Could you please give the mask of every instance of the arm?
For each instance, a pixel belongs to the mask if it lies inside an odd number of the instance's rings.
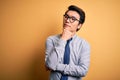
[[[50,37],[49,37],[46,42],[46,51],[45,60],[46,66],[50,69],[55,71],[56,70],[56,66],[60,63],[62,63],[62,58],[64,54],[64,50],[66,42],[67,41],[65,41],[61,39],[59,39],[59,40],[55,42],[55,40],[54,40]]]
[[[85,42],[82,43],[83,45],[81,53],[80,57],[81,56],[80,60],[79,65],[74,65],[68,64],[70,65],[64,64],[63,64],[61,59],[63,58],[64,50],[65,42],[61,40],[57,42],[59,43],[55,44],[55,48],[52,44],[52,42],[49,38],[47,41],[46,58],[46,66],[55,71],[58,71],[62,73],[67,75],[80,77],[81,76],[85,76],[88,70],[90,59],[90,49],[89,45]]]
[[[66,75],[74,76],[78,77],[83,76],[85,76],[88,71],[90,60],[90,48],[88,44],[89,43],[84,42],[82,43],[83,45],[82,50],[80,54],[82,54],[79,56],[81,56],[79,61],[79,65],[73,65],[69,64],[69,65],[58,63],[60,64],[58,64],[56,69]]]

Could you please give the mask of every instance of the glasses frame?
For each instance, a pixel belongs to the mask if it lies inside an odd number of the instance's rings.
[[[76,21],[80,21],[79,22],[81,21],[77,19],[73,16],[70,17],[69,15],[65,14],[63,15],[65,20],[68,20],[69,18],[70,23],[72,23]]]

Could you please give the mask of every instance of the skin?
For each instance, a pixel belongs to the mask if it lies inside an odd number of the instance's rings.
[[[69,19],[65,20],[63,17],[63,30],[61,35],[61,39],[66,40],[70,39],[71,38],[76,34],[76,31],[79,27],[80,29],[82,25],[78,23],[80,22],[78,21],[76,21],[72,23],[70,23]],[[74,16],[75,18],[79,20],[80,18],[79,14],[75,11],[74,11],[71,10],[67,12],[67,15],[71,16],[70,17]]]

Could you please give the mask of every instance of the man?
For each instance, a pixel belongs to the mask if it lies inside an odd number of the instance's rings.
[[[78,7],[74,5],[70,5],[72,6],[69,6],[67,11],[65,13],[63,17],[63,32],[61,34],[48,37],[46,43],[46,52],[45,59],[46,67],[51,71],[50,76],[50,80],[82,80],[82,77],[85,76],[88,71],[90,60],[90,47],[88,43],[83,39],[77,36],[76,33],[76,32],[80,30],[81,27],[85,20],[85,14],[83,10]]]

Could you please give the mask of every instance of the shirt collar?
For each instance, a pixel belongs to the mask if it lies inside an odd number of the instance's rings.
[[[72,38],[73,41],[77,36],[77,34],[75,34]],[[61,34],[59,34],[58,36],[60,39]]]
[[[72,38],[73,39],[75,39],[77,37],[76,33]]]

